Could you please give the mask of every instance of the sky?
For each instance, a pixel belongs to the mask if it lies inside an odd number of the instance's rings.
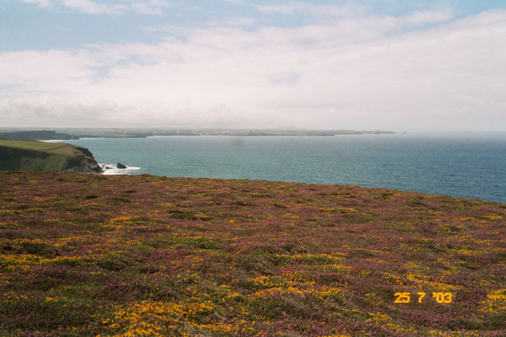
[[[506,131],[506,0],[462,0],[420,1],[398,0],[316,0],[310,1],[260,0],[0,0],[0,127],[74,128],[226,128],[259,129],[279,128],[377,130],[401,132],[414,131]]]

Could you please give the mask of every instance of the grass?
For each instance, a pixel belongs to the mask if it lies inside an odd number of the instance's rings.
[[[5,140],[0,140],[0,146],[12,147],[16,148],[48,152],[53,153],[67,154],[68,155],[74,154],[75,150],[75,146],[69,144],[61,143],[53,143],[34,141]]]
[[[312,336],[506,336],[506,205],[478,200],[349,186],[317,185],[261,181],[172,178],[149,176],[105,176],[56,173],[0,172],[0,336]]]
[[[73,158],[91,155],[87,150],[77,146],[61,143],[51,143],[35,141],[7,140],[0,140],[0,156],[2,153],[2,149],[9,151],[8,155],[1,157],[0,164],[0,170],[41,171],[57,172],[66,169],[69,161]]]

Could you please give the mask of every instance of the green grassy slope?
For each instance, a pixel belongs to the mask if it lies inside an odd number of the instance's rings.
[[[12,147],[15,148],[31,150],[42,151],[54,153],[69,154],[75,154],[76,146],[64,143],[51,143],[35,141],[6,140],[0,140],[0,146]]]
[[[0,170],[27,171],[38,171],[57,172],[88,165],[93,165],[94,160],[92,154],[86,149],[81,147],[63,143],[49,143],[34,141],[4,140],[0,140]]]

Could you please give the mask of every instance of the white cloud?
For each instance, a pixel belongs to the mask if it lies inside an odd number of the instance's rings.
[[[104,4],[89,0],[21,0],[27,3],[35,4],[43,8],[57,8],[60,6],[72,10],[87,14],[96,15],[110,15],[112,16],[122,14],[128,10],[132,10],[137,13],[142,14],[162,14],[162,8],[170,6],[169,2],[165,0],[128,0],[128,5],[124,2],[113,4],[115,3]]]
[[[254,5],[254,6],[258,11],[271,14],[272,13],[278,13],[288,15],[294,14],[296,11],[300,10],[301,5],[286,5],[268,6]]]
[[[222,0],[225,2],[236,4],[238,5],[243,4],[243,1],[241,0]]]
[[[66,7],[86,14],[100,15],[104,14],[109,15],[115,15],[123,13],[126,8],[124,5],[107,5],[94,2],[87,0],[60,0],[61,4]]]
[[[416,11],[402,20],[405,24],[410,25],[421,25],[429,23],[436,23],[445,22],[451,20],[454,16],[453,10],[448,9],[447,10],[435,11]]]
[[[131,6],[133,10],[137,13],[142,14],[162,14],[162,8],[165,7],[169,7],[170,5],[171,4],[167,1],[161,0],[153,0],[143,1],[135,0],[131,0]]]
[[[355,16],[359,14],[363,14],[365,9],[363,6],[350,4],[341,6],[331,5],[318,5],[302,2],[293,2],[286,5],[272,5],[268,6],[262,5],[252,5],[260,12],[270,14],[276,14],[292,15],[297,13],[310,14],[319,17],[323,16],[344,17]]]
[[[39,6],[44,8],[53,7],[55,3],[55,1],[53,0],[21,0],[27,3],[37,4]]]
[[[229,18],[214,22],[211,22],[207,24],[210,26],[226,26],[228,27],[232,26],[243,27],[251,26],[257,23],[257,20],[247,17],[239,17],[235,18]]]
[[[58,93],[64,95],[72,94],[72,88],[80,88],[89,84],[94,73],[90,68],[99,65],[90,56],[88,52],[84,51],[71,52],[55,50],[45,52],[37,51],[26,51],[20,52],[0,53],[0,72],[2,75],[0,78],[0,84],[3,88],[2,92],[8,95],[12,95],[21,92],[36,94],[39,93]]]
[[[228,27],[213,27],[205,29],[186,29],[184,39],[167,38],[157,44],[99,45],[76,51],[22,52],[0,54],[0,85],[3,89],[0,104],[0,118],[11,125],[32,121],[79,125],[82,120],[89,126],[205,126],[266,127],[292,126],[317,128],[408,130],[423,129],[452,129],[505,130],[506,122],[506,10],[496,10],[442,25],[428,30],[397,34],[391,34],[433,19],[445,20],[452,14],[421,12],[402,18],[376,16],[339,19],[331,24],[288,28],[269,27],[251,31]],[[99,66],[105,67],[106,73],[98,74]]]
[[[202,26],[207,27],[252,27],[258,24],[258,20],[252,18],[246,17],[234,17],[230,18],[226,18],[202,23]],[[155,32],[167,32],[179,36],[183,37],[187,35],[187,34],[194,29],[168,24],[161,25],[157,25],[143,26],[141,28],[148,31]]]

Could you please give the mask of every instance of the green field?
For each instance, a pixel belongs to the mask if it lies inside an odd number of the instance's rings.
[[[65,154],[70,155],[75,154],[75,146],[69,144],[63,143],[51,143],[35,141],[6,140],[0,140],[0,146],[12,147],[15,148],[42,151],[50,153],[54,153]]]
[[[94,160],[92,154],[86,149],[81,147],[63,143],[50,143],[35,141],[5,140],[0,140],[0,170],[25,171],[37,171],[56,172],[63,171],[79,164],[80,161]]]

